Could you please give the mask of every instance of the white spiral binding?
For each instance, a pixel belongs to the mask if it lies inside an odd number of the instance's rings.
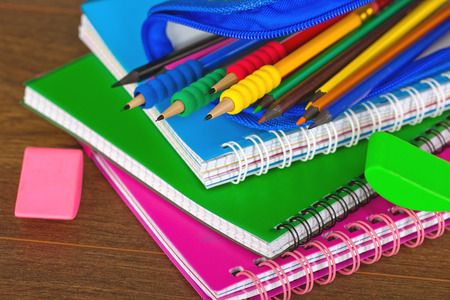
[[[380,98],[384,98],[388,100],[390,103],[394,112],[395,119],[394,122],[393,127],[389,130],[387,131],[391,132],[394,132],[400,130],[402,126],[404,116],[403,114],[403,110],[399,104],[399,101],[397,97],[391,93],[390,93],[380,96]]]
[[[300,160],[304,162],[308,160],[309,156],[310,148],[310,143],[308,135],[305,129],[303,128],[305,127],[301,127],[300,129],[305,137],[306,139],[307,149],[305,157],[303,158],[300,157]]]
[[[328,123],[324,124],[324,128],[326,129],[328,136],[329,141],[327,150],[323,151],[322,153],[326,155],[332,153],[333,153],[337,150],[338,142],[338,136],[337,131],[333,122]],[[332,142],[333,138],[331,134],[329,126],[330,127],[332,127],[334,135],[334,143]]]
[[[355,114],[351,109],[347,109],[344,113],[350,124],[352,131],[351,140],[344,146],[349,147],[354,146],[358,144],[361,131],[360,123]]]
[[[374,114],[372,110],[372,108],[370,108],[368,104],[364,103],[362,103],[362,104],[366,110],[369,114],[371,118],[372,122],[372,133],[375,133],[377,130],[377,125]],[[367,137],[368,140],[370,136],[370,133]]]
[[[314,128],[313,130],[309,130],[307,131],[311,134],[312,144],[313,142],[311,153],[309,159],[309,160],[313,159],[316,153],[317,149],[317,145],[315,135],[313,133]]]
[[[398,125],[397,130],[400,130],[402,128],[404,120],[405,115],[404,114],[403,108],[401,104],[399,99],[393,94],[391,93],[386,94],[394,101],[397,108],[398,108],[399,116]]]
[[[337,132],[337,130],[335,126],[334,122],[330,122],[328,125],[331,127],[332,127],[334,134],[335,138],[335,142],[334,147],[331,151],[331,153],[337,152],[336,151],[338,146],[338,142],[339,136]]]
[[[260,176],[261,174],[265,174],[268,172],[270,164],[270,157],[267,149],[264,143],[261,138],[257,135],[254,134],[249,136],[245,137],[245,139],[250,140],[255,144],[260,155],[261,164],[261,168],[260,169],[255,175]],[[266,156],[266,164],[264,164],[264,157],[263,152]],[[265,151],[262,151],[259,144],[261,144],[264,150]],[[259,143],[255,141],[256,138],[259,142]],[[264,165],[266,165],[266,168],[264,168]]]
[[[244,180],[248,173],[248,161],[242,148],[238,143],[231,141],[222,145],[223,148],[230,147],[236,155],[239,166],[239,175],[232,183],[236,184]],[[244,138],[252,141],[257,149],[261,160],[261,168],[256,174],[257,176],[267,173],[270,167],[270,158],[269,153],[262,139],[257,135],[251,135]],[[445,109],[446,99],[445,93],[440,83],[432,78],[428,78],[419,82],[430,86],[436,96],[436,111],[432,116],[434,117],[442,114]],[[413,125],[420,122],[424,119],[426,110],[426,105],[421,93],[413,87],[409,86],[401,89],[401,91],[408,93],[414,101],[416,108],[416,114],[415,119],[411,124]],[[389,101],[394,112],[395,121],[392,128],[388,131],[392,132],[400,130],[404,121],[404,112],[399,100],[393,93],[388,93],[380,96],[380,98],[384,98]],[[272,130],[268,131],[274,134],[280,143],[283,153],[283,160],[279,168],[289,167],[293,159],[293,151],[292,146],[286,134],[282,130],[278,130],[284,138],[284,143],[279,133]],[[352,131],[352,135],[350,140],[345,146],[350,147],[358,144],[361,132],[361,128],[360,123],[356,115],[351,109],[347,109],[344,113],[350,124]],[[383,121],[377,106],[370,101],[365,101],[362,105],[370,115],[373,125],[372,129],[373,133],[381,130]],[[338,145],[338,134],[334,122],[328,122],[324,127],[327,132],[328,138],[328,148],[322,152],[324,154],[334,153],[337,149]],[[317,150],[316,140],[314,135],[311,131],[312,147],[308,131],[301,127],[300,129],[305,137],[307,146],[306,155],[299,160],[306,161],[314,158]],[[450,80],[450,72],[440,73],[441,76],[446,77]],[[329,127],[333,128],[334,142],[332,134]],[[264,165],[264,154],[266,158],[266,162]],[[243,158],[240,157],[239,152],[242,153]],[[289,151],[289,158],[286,152]],[[262,151],[259,143],[263,147]]]
[[[374,103],[370,101],[366,101],[365,104],[368,104],[372,108],[375,113],[377,117],[378,122],[378,126],[377,131],[381,131],[382,127],[383,119],[382,121],[381,115],[379,111],[377,106],[373,104]]]
[[[440,116],[443,112],[445,107],[445,101],[446,99],[445,94],[441,86],[435,79],[431,78],[426,78],[428,79],[421,80],[420,83],[427,84],[431,87],[436,96],[436,110],[432,117]]]
[[[425,108],[425,103],[420,93],[414,87],[408,86],[405,88],[401,89],[401,91],[407,92],[411,97],[414,101],[416,105],[416,113],[415,120],[409,123],[412,125],[422,122],[425,116],[425,112],[426,106]]]
[[[285,133],[281,130],[278,131],[282,134],[286,141],[286,145],[285,144],[280,136],[276,131],[272,130],[269,131],[269,132],[274,134],[277,138],[282,148],[283,152],[283,160],[280,166],[277,167],[281,169],[282,169],[291,165],[292,161],[292,147]],[[286,146],[288,146],[289,148],[289,161],[287,158],[287,153]]]
[[[354,143],[353,144],[353,145],[357,145],[359,141],[361,133],[361,128],[360,123],[356,115],[353,111],[352,109],[347,109],[352,115],[355,121],[357,129]]]
[[[247,159],[243,150],[241,146],[237,143],[233,141],[232,141],[222,144],[222,148],[229,147],[232,149],[236,156],[239,164],[239,171],[238,176],[236,180],[230,181],[234,184],[237,184],[242,181],[245,180],[248,170],[248,166]],[[233,147],[236,146],[241,152],[242,153],[245,165],[245,169],[243,173],[242,172],[242,162],[237,150]]]
[[[293,149],[291,144],[287,136],[283,130],[279,130],[279,131],[283,136],[289,149],[289,154],[290,152],[288,164],[287,163],[286,167],[290,167],[293,159]]]

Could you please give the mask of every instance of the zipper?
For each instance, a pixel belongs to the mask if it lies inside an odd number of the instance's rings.
[[[373,1],[374,0],[356,0],[336,9],[314,17],[310,19],[282,28],[261,31],[249,32],[225,29],[201,23],[195,20],[170,14],[175,12],[206,12],[197,7],[190,5],[182,5],[170,2],[161,4],[154,7],[149,11],[148,17],[156,20],[173,22],[199,30],[219,35],[240,39],[271,39],[289,35],[296,32],[304,30],[322,23],[341,15],[345,14],[357,8]],[[253,5],[248,6],[240,5],[225,8],[218,6],[215,8],[209,8],[207,12],[212,13],[231,14],[237,12],[258,8],[275,3],[280,1],[266,0],[268,1],[258,1]]]

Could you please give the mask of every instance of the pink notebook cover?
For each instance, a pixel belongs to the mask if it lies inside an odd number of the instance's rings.
[[[268,291],[268,295],[273,296],[284,292],[277,275],[267,267],[257,267],[254,262],[260,260],[261,257],[222,236],[184,213],[178,209],[98,154],[85,147],[85,151],[93,160],[127,205],[170,259],[201,296],[206,299],[246,298],[259,295],[252,281],[243,276],[239,277],[233,276],[230,271],[238,269],[248,270],[256,274]],[[363,220],[373,228],[381,238],[384,252],[394,247],[391,229],[382,222],[374,224],[368,223],[367,218],[373,214],[383,213],[391,217],[399,228],[402,244],[417,237],[417,230],[410,217],[405,213],[394,215],[389,211],[394,205],[379,197],[355,213],[351,214],[342,222],[336,224],[332,229],[313,239],[321,242],[328,247],[336,260],[338,270],[353,264],[348,246],[338,240],[327,241],[324,236],[332,232],[340,231],[348,235],[357,246],[361,261],[375,254],[375,248],[369,236],[361,230],[349,232],[345,226],[356,221]],[[304,284],[306,280],[303,269],[295,259],[290,257],[283,259],[277,257],[274,261],[281,265],[291,281],[291,288]],[[314,269],[315,279],[328,275],[329,271],[324,255],[316,247],[306,250],[300,247],[300,252],[307,257]],[[433,212],[418,212],[426,234],[438,229],[438,220]],[[446,149],[440,156],[450,162],[450,149]],[[446,212],[442,215],[447,220],[450,214]]]

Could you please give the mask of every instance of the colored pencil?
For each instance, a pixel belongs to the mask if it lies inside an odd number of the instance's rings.
[[[314,121],[308,128],[311,129],[326,123],[333,119],[349,108],[355,105],[365,98],[371,91],[390,76],[412,61],[423,52],[427,48],[450,30],[450,20],[448,20],[435,29],[434,29],[412,44],[412,45],[385,64],[377,71],[356,85],[332,103],[325,109],[320,112]]]
[[[211,88],[208,93],[214,93],[228,88],[235,84],[263,66],[269,64],[274,64],[315,36],[342,18],[344,16],[339,16],[335,18],[303,31],[297,33],[279,42],[271,42],[237,62],[227,68],[227,75],[220,81],[213,86]]]
[[[178,115],[185,117],[201,108],[217,98],[221,94],[205,94],[209,89],[209,87],[223,78],[226,73],[226,69],[219,68],[179,91],[173,94],[171,98],[171,105],[165,110],[161,114],[156,121],[160,121],[164,119],[167,119],[173,116]]]
[[[441,10],[412,31],[393,46],[387,49],[378,56],[369,64],[340,83],[340,84],[310,106],[302,117],[296,123],[298,126],[306,121],[305,115],[309,116],[311,115],[316,116],[320,110],[324,108],[364,79],[371,74],[376,71],[384,64],[406,49],[408,47],[423,36],[436,27],[450,16],[450,5],[446,5],[445,9]],[[320,102],[320,106],[315,106],[317,102]],[[316,113],[311,113],[314,109]],[[315,109],[319,107],[321,109]]]
[[[200,51],[211,46],[227,39],[226,37],[218,36],[215,35],[199,41],[193,44],[183,48],[175,51],[161,58],[144,65],[133,70],[124,77],[111,86],[114,87],[121,86],[127,84],[139,82],[148,78],[154,75],[161,69],[166,66],[166,65],[181,59],[185,57]]]
[[[358,27],[373,14],[378,11],[379,6],[375,1],[351,12],[338,22],[331,26],[278,62],[273,65],[266,65],[247,77],[223,92],[220,98],[220,102],[207,116],[204,120],[209,120],[225,113],[233,114],[237,114],[280,84],[281,78],[287,75],[318,54]]]
[[[448,0],[424,0],[421,4],[402,20],[370,47],[338,73],[334,76],[318,89],[316,94],[312,100],[316,100],[340,84],[346,78],[369,63],[382,52],[390,47],[428,17],[445,4]],[[320,102],[316,103],[320,111],[320,106],[325,105]]]
[[[134,92],[135,96],[122,110],[133,108],[140,105],[144,108],[150,108],[181,89],[200,78],[208,72],[218,67],[242,53],[251,49],[264,42],[260,40],[236,40],[230,44],[208,55],[197,60],[189,60],[183,64],[175,68],[157,76],[153,79],[137,87]]]
[[[336,58],[331,61],[321,69],[308,78],[291,92],[290,94],[281,101],[271,106],[261,119],[259,123],[273,119],[280,116],[299,101],[302,103],[305,102],[304,96],[312,92],[314,93],[317,88],[345,66],[387,31],[409,12],[418,1],[411,2],[406,6],[366,35]],[[311,98],[312,94],[307,97]]]
[[[254,111],[254,113],[266,108],[289,91],[293,89],[299,84],[338,56],[360,40],[369,35],[379,26],[388,21],[394,25],[421,1],[419,0],[401,0],[393,3],[379,12],[379,13],[370,19],[354,32],[353,32],[309,62],[287,78],[283,80],[279,86],[267,94],[268,96],[264,96],[263,99]],[[390,20],[395,19],[395,24]]]

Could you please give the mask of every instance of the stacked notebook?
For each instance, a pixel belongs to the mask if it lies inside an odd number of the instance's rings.
[[[388,130],[409,141],[431,127],[434,132],[417,143],[423,149],[441,149],[450,141],[448,126],[450,113],[444,112],[450,105],[450,79],[448,74],[434,74],[427,80],[409,85],[402,90],[392,91],[394,98],[379,97],[345,117],[311,132],[301,129],[290,132],[263,132],[243,127],[226,118],[220,118],[210,126],[202,126],[197,116],[204,116],[204,110],[189,118],[175,118],[160,123],[158,129],[152,124],[163,105],[147,111],[136,109],[125,112],[119,111],[129,99],[132,87],[110,89],[115,80],[146,60],[139,48],[139,27],[145,16],[146,1],[135,0],[131,3],[120,1],[89,1],[84,6],[80,36],[98,57],[89,55],[44,76],[27,82],[24,104],[81,141],[89,154],[133,212],[179,269],[202,296],[215,299],[252,297],[269,290],[269,295],[286,294],[294,287],[305,284],[308,291],[316,278],[325,277],[324,282],[330,282],[337,271],[353,265],[372,256],[379,260],[382,252],[395,253],[401,244],[416,238],[419,245],[428,232],[437,230],[436,236],[441,234],[450,213],[412,212],[404,210],[394,213],[392,204],[380,198],[373,199],[374,191],[362,177],[367,143],[363,138],[376,131]],[[259,177],[249,176],[242,184],[233,185],[228,181],[244,178],[248,175],[262,173],[282,162],[284,167],[296,159],[304,160],[282,170],[274,169]],[[231,140],[242,145],[245,158],[236,159],[236,153],[220,146]],[[244,138],[255,134],[263,140],[267,150],[265,154],[259,154],[260,146]],[[335,231],[343,233],[343,239],[333,239],[329,235]],[[428,118],[442,114],[441,125],[434,125],[439,120]],[[131,47],[137,50],[131,57],[124,52]],[[287,154],[287,144],[292,147],[292,160]],[[367,218],[377,214],[383,214],[369,223]],[[223,135],[217,134],[219,128],[227,128]],[[331,251],[321,250],[321,242]],[[420,121],[417,126],[402,126]],[[448,159],[449,154],[447,149],[442,157]],[[320,152],[333,153],[329,155],[315,155]],[[280,260],[280,255],[294,256]],[[351,222],[358,222],[351,231]],[[300,244],[311,245],[303,249]],[[289,254],[295,247],[299,251]]]
[[[284,284],[289,281],[291,290],[307,283],[314,284],[308,275],[311,269],[314,273],[314,279],[329,276],[328,264],[324,254],[316,248],[307,249],[301,248],[297,250],[310,264],[310,268],[305,267],[292,256],[286,255],[287,258],[274,260],[287,275],[281,282],[276,273],[267,267],[256,267],[257,263],[264,261],[261,257],[237,245],[186,215],[118,168],[96,152],[87,150],[93,160],[130,209],[180,271],[203,298],[222,299],[243,299],[256,296],[260,293],[251,280],[235,274],[245,270],[249,271],[257,276],[270,296],[282,293]],[[418,237],[416,228],[412,219],[405,213],[394,215],[391,211],[393,205],[381,198],[377,198],[330,230],[326,230],[321,236],[313,239],[326,245],[332,253],[337,270],[357,265],[357,259],[353,257],[349,248],[342,240],[332,240],[330,234],[334,232],[343,232],[354,244],[359,256],[358,260],[363,260],[374,255],[376,246],[387,255],[398,250],[400,244],[396,242],[396,238],[403,244]],[[439,233],[443,233],[445,224],[449,224],[450,213],[444,213],[420,212],[416,214],[420,219],[425,235],[435,230]],[[347,228],[354,222],[363,222],[374,229],[381,244],[373,244],[372,237],[361,229],[350,233]],[[381,220],[374,217],[375,225],[366,220],[377,214],[384,214],[393,220],[398,229],[397,233]],[[450,148],[438,156],[450,162]],[[178,234],[182,227],[184,234]],[[422,240],[423,235],[417,239]]]
[[[205,124],[203,120],[213,106],[204,107],[187,118],[174,117],[162,122],[154,123],[157,127],[204,185],[209,188],[232,181],[244,180],[249,175],[260,174],[264,169],[290,165],[291,161],[313,159],[317,153],[328,153],[331,149],[357,142],[373,133],[374,129],[387,130],[400,127],[422,117],[416,109],[417,103],[408,92],[399,90],[395,93],[396,101],[380,97],[354,109],[354,115],[350,113],[325,126],[308,131],[298,129],[283,133],[261,131],[243,126],[223,116]],[[141,43],[140,27],[146,16],[142,11],[149,5],[147,0],[133,0],[132,4],[119,2],[89,1],[82,6],[83,14],[79,34],[81,39],[103,63],[118,80],[134,68],[145,63],[146,59]],[[429,116],[433,111],[448,109],[450,105],[450,99],[438,102],[432,87],[426,83],[413,86],[420,92],[425,115]],[[170,103],[168,99],[154,108],[145,111],[152,123]],[[433,79],[438,81],[445,95],[450,94],[450,79],[439,76]],[[237,155],[231,148],[222,146],[231,142],[239,144],[243,148]],[[183,36],[198,36],[198,31],[191,32],[183,28]],[[131,97],[127,96],[116,107],[124,106]],[[178,35],[170,32],[169,36],[176,36],[172,42],[176,48]],[[248,136],[259,136],[262,141],[253,142]],[[175,32],[181,28],[169,25],[168,30]],[[131,95],[135,86],[131,85],[125,88]],[[130,47],[134,49],[133,55],[128,55]],[[259,149],[265,149],[265,155],[260,155]],[[105,16],[106,10],[111,18]],[[111,85],[116,81],[112,80]]]

